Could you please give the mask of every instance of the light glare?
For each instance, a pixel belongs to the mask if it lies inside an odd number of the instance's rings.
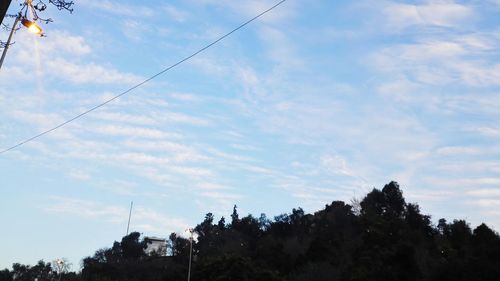
[[[40,34],[42,33],[42,29],[34,22],[26,19],[23,19],[21,23],[26,27],[27,27],[29,31],[35,34]]]

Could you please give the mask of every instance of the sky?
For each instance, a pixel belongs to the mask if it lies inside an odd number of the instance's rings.
[[[235,203],[241,215],[266,213],[270,218],[298,207],[313,213],[335,200],[351,201],[394,180],[400,184],[407,202],[418,202],[423,213],[437,219],[466,219],[474,227],[483,222],[500,232],[500,0],[465,1],[439,0],[408,1],[362,0],[356,1],[290,0],[202,53],[113,102],[53,132],[6,153],[0,154],[0,238],[0,268],[10,267],[14,262],[33,264],[42,259],[48,261],[65,257],[78,271],[81,259],[125,236],[130,202],[134,202],[130,228],[147,236],[167,237],[172,232],[183,233],[185,229],[202,221],[207,212],[228,218]],[[24,29],[18,30],[0,73],[0,150],[8,148],[113,97],[193,53],[277,2],[269,0],[200,0],[166,1],[77,0],[72,14],[50,7],[39,15],[55,21],[41,25],[47,37],[36,37]],[[19,1],[13,0],[10,11],[15,14]],[[8,31],[0,31],[1,40],[6,40]]]

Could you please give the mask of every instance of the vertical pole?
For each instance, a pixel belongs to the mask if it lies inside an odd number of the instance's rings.
[[[11,0],[2,0],[2,3],[0,5],[0,24],[2,23],[4,18],[5,18],[6,13],[11,3]]]
[[[60,259],[57,259],[56,262],[58,268],[58,272],[59,276],[58,280],[61,281],[62,273],[64,264],[64,260]]]
[[[127,226],[127,230],[126,235],[130,234],[129,233],[129,229],[131,217],[133,204],[133,201],[131,201],[130,209],[129,214],[128,222]]]
[[[188,279],[186,280],[190,281],[191,266],[192,260],[193,244],[193,230],[191,227],[189,230],[191,235],[190,236],[190,253],[189,260],[188,275]]]
[[[0,70],[2,66],[9,47],[10,46],[12,37],[17,27],[17,25],[20,19],[20,16],[17,16],[11,30],[7,41],[3,51],[2,55],[0,59]]]

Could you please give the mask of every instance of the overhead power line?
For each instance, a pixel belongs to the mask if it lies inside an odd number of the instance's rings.
[[[54,131],[86,115],[106,105],[140,87],[161,75],[187,61],[198,55],[237,31],[271,11],[282,4],[288,0],[282,0],[277,3],[271,7],[248,20],[232,30],[221,36],[217,39],[188,56],[182,59],[139,83],[131,87],[119,94],[77,115],[49,129],[31,137],[20,142],[10,147],[0,151],[0,154],[2,154],[12,150],[41,137]]]

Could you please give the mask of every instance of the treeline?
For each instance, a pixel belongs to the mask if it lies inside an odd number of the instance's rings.
[[[224,217],[217,221],[210,212],[203,221],[194,228],[197,238],[193,243],[193,257],[191,281],[230,281],[238,280],[273,281],[283,280],[296,281],[333,281],[337,280],[356,281],[409,281],[413,280],[458,281],[500,281],[500,236],[483,223],[473,230],[465,220],[449,222],[441,218],[435,226],[428,215],[422,214],[417,204],[406,202],[397,183],[392,181],[381,190],[374,189],[361,200],[350,205],[336,200],[315,214],[305,214],[301,208],[293,209],[291,213],[279,215],[270,220],[265,215],[240,217],[235,206],[227,223]],[[112,247],[98,250],[93,256],[83,259],[81,272],[64,272],[61,276],[48,264],[42,262],[32,267],[15,264],[12,270],[0,271],[0,281],[23,280],[69,280],[125,281],[174,280],[186,280],[188,272],[190,240],[173,233],[168,239],[165,252],[147,253],[148,241],[135,232],[114,243]]]

